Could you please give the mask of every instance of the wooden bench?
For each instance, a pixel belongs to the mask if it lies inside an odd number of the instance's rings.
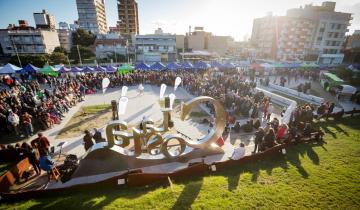
[[[18,163],[12,168],[0,177],[0,192],[8,192],[9,188],[15,184],[15,182],[21,178],[22,178],[24,172],[26,172],[30,167],[30,163],[27,157]]]

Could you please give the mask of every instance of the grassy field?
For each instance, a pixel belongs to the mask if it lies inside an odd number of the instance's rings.
[[[344,119],[336,124],[334,121],[317,123],[326,133],[323,144],[299,144],[288,149],[286,155],[278,155],[265,160],[244,165],[224,171],[214,173],[204,177],[197,177],[189,178],[175,182],[172,188],[167,185],[154,185],[146,187],[126,189],[122,189],[114,187],[109,189],[100,188],[83,191],[70,191],[56,196],[3,204],[0,208],[5,209],[40,209],[44,208],[53,209],[317,209],[360,209],[360,117]]]
[[[110,121],[112,116],[111,109],[111,105],[107,104],[102,105],[83,106],[78,112],[74,114],[70,120],[66,125],[59,133],[56,138],[59,139],[63,138],[76,137],[82,134],[86,129],[90,130],[94,128],[99,128],[105,125]]]

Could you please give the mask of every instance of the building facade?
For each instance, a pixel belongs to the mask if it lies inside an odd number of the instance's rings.
[[[108,29],[107,30],[107,25],[105,7],[105,0],[76,0],[77,7],[79,19],[78,20],[79,27],[84,29],[90,31],[95,34],[102,34],[107,33]]]
[[[33,13],[35,24],[37,29],[45,29],[56,30],[56,28],[55,17],[49,14],[48,14],[47,10],[43,9],[41,13]]]
[[[60,46],[59,38],[57,31],[53,31],[48,29],[36,29],[33,27],[21,24],[21,26],[17,26],[11,25],[6,29],[0,29],[0,40],[1,46],[5,55],[16,55],[16,53],[21,54],[37,54],[52,53],[56,47]]]
[[[121,35],[125,36],[138,35],[139,33],[139,26],[138,9],[138,5],[136,1],[134,0],[119,0],[117,1],[118,9],[118,19],[117,26],[116,26]]]
[[[136,61],[141,63],[141,61],[150,63],[155,62],[171,62],[176,61],[176,54],[177,56],[176,47],[176,36],[168,34],[152,34],[150,35],[137,35],[133,36],[133,42],[135,45]]]
[[[347,37],[343,47],[344,47],[343,51],[344,55],[344,62],[349,64],[360,63],[360,30],[355,30],[355,31],[352,35]]]
[[[114,62],[117,62],[117,57],[115,56],[120,55],[127,56],[127,39],[126,39],[122,37],[118,34],[113,33],[111,34],[101,34],[97,35],[97,37],[95,41],[96,57],[98,59],[109,59],[107,58],[113,59]]]
[[[257,57],[268,58],[282,60],[316,60],[320,63],[341,63],[343,55],[340,51],[345,38],[345,34],[348,30],[349,23],[352,18],[350,13],[335,12],[336,2],[323,2],[321,6],[306,5],[304,7],[289,9],[286,16],[275,16],[269,15],[262,18],[258,18],[254,20],[251,40],[252,45],[257,49]]]
[[[69,52],[70,52],[72,45],[72,31],[71,31],[68,29],[59,29],[57,30],[60,44],[60,46],[64,48]]]

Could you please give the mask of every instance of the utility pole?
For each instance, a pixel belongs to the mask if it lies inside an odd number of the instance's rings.
[[[71,68],[71,64],[68,56],[67,57],[66,55],[69,66],[69,68]]]
[[[79,49],[79,45],[77,45],[77,49],[80,63],[80,66],[82,66],[82,62],[80,53]]]
[[[114,47],[115,61],[116,65],[118,61],[117,60],[116,50],[116,46],[114,42]]]
[[[13,37],[11,37],[11,40],[16,53],[17,57],[20,67],[22,67],[22,64],[18,53],[17,48],[14,42]]]

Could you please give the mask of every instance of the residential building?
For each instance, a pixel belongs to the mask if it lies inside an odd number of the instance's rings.
[[[191,31],[186,38],[187,38],[187,44],[186,49],[187,47],[188,51],[203,51],[208,49],[208,39],[211,35],[211,33],[207,32],[205,32],[203,27],[195,27],[195,29],[192,33]]]
[[[345,41],[345,33],[348,32],[348,27],[352,18],[350,13],[346,13],[340,12],[335,11],[336,2],[325,1],[321,6],[306,5],[302,8],[298,8],[287,10],[287,17],[306,18],[312,20],[316,26],[315,30],[313,31],[312,38],[312,46],[313,52],[319,55],[318,62],[321,63],[331,64],[334,63],[341,63],[344,56],[341,52],[343,42]]]
[[[69,24],[66,22],[59,22],[59,29],[68,29],[66,30],[70,29]]]
[[[311,19],[290,17],[284,17],[283,20],[284,20],[277,34],[278,40],[275,42],[277,46],[276,51],[276,59],[283,60],[312,60],[317,59],[317,55],[311,59],[311,55],[314,54],[312,47],[312,40],[314,32],[316,27],[315,23]]]
[[[276,59],[277,49],[277,40],[279,37],[285,17],[273,16],[270,12],[267,16],[260,18],[254,19],[253,24],[251,40],[251,44],[256,48],[256,56],[258,57],[270,59]]]
[[[113,33],[109,34],[98,34],[94,44],[95,45],[96,53],[96,58],[101,59],[105,59],[112,58],[114,62],[118,61],[116,56],[119,55],[127,56],[128,52],[127,51],[127,39],[123,38],[118,34]]]
[[[228,51],[233,44],[234,43],[234,39],[232,37],[228,36],[209,36],[208,39],[208,51],[212,53],[216,53],[219,55],[225,55],[229,52]]]
[[[81,27],[79,25],[79,21],[74,21],[74,23],[70,24],[69,25],[70,31],[75,31],[79,29],[77,28]]]
[[[184,47],[186,52],[197,51],[207,51],[211,54],[225,55],[234,41],[232,37],[228,36],[216,36],[209,32],[205,32],[203,27],[195,27],[193,32],[191,32],[191,27],[189,33],[184,37],[184,41],[182,41],[182,37],[179,36],[181,35],[177,35],[179,45],[182,45],[182,42],[184,42]],[[181,49],[181,46],[177,46],[177,49]]]
[[[41,29],[39,28],[45,29],[56,30],[55,19],[55,17],[49,14],[48,14],[47,10],[43,9],[41,13],[33,13],[35,24],[37,29]]]
[[[139,28],[138,9],[138,5],[136,1],[134,0],[118,0],[118,18],[117,27],[121,35],[125,36],[138,35],[139,33]]]
[[[79,27],[87,30],[90,31],[95,34],[102,34],[107,33],[108,29],[107,28],[106,16],[105,7],[105,0],[76,0],[77,7],[79,19],[78,20]]]
[[[347,63],[353,64],[354,63],[360,63],[360,30],[355,30],[355,31],[352,35],[347,37],[343,47],[344,47],[343,51],[344,55],[344,62]]]
[[[185,52],[185,35],[175,35],[176,37],[176,46],[177,52],[178,54],[182,52]]]
[[[69,52],[70,52],[72,45],[72,31],[71,31],[68,29],[59,29],[57,30],[60,44],[60,46],[64,48]]]
[[[135,44],[136,60],[139,61],[150,62],[148,63],[155,62],[169,62],[176,61],[176,35],[166,34],[161,34],[139,35],[133,36],[133,43]]]
[[[257,57],[265,58],[269,58],[281,60],[316,60],[320,63],[341,63],[344,55],[340,51],[345,38],[345,34],[348,30],[349,22],[352,18],[350,13],[335,12],[336,2],[323,2],[321,6],[306,5],[304,7],[289,9],[286,16],[275,16],[269,15],[262,18],[258,18],[254,20],[251,42],[257,50]]]
[[[19,26],[12,25],[11,23],[7,29],[0,29],[0,41],[4,55],[8,55],[25,54],[35,54],[52,53],[55,47],[60,46],[59,38],[57,32],[49,29],[37,29],[33,27],[28,26],[26,21],[19,21]]]

